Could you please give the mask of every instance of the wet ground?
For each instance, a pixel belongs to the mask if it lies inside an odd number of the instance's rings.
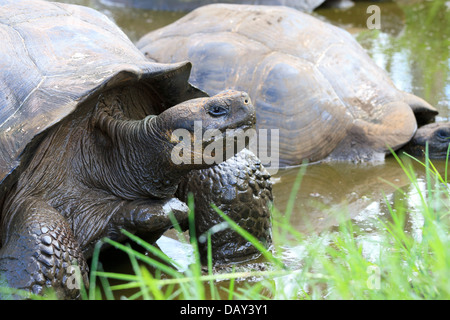
[[[450,116],[450,1],[427,1],[399,0],[395,2],[358,2],[351,8],[344,10],[327,8],[316,10],[313,14],[317,17],[342,27],[350,31],[368,52],[375,62],[387,71],[398,88],[416,94],[434,105],[440,113],[436,121],[448,121]],[[376,230],[370,225],[368,217],[382,217],[388,214],[386,202],[401,201],[404,195],[394,189],[400,188],[411,196],[406,204],[411,215],[410,232],[420,232],[420,225],[412,217],[416,209],[415,190],[394,158],[388,157],[384,163],[372,164],[316,164],[307,166],[301,186],[296,196],[291,222],[296,229],[305,233],[318,232],[331,228],[337,224],[336,214],[345,212],[348,218],[353,220],[368,237],[376,235]],[[184,15],[179,12],[158,12],[136,9],[110,6],[98,0],[63,1],[91,6],[105,13],[117,23],[134,42],[146,33],[170,23]],[[275,205],[282,213],[285,209],[287,200],[292,190],[299,167],[280,171],[274,178],[274,189]],[[371,14],[366,8],[375,3],[380,10],[380,29],[369,29],[367,22]],[[416,165],[419,182],[426,189],[423,168]],[[445,163],[441,161],[434,161],[443,174]],[[174,250],[172,244],[159,242],[169,250]]]

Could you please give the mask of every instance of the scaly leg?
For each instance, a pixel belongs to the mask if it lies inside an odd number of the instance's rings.
[[[271,216],[270,207],[272,200],[272,185],[270,181],[270,175],[262,165],[259,159],[249,151],[245,149],[228,160],[208,169],[194,170],[182,181],[176,194],[181,200],[186,201],[188,193],[192,192],[194,196],[195,216],[195,228],[202,260],[206,260],[207,254],[207,244],[203,235],[208,232],[212,232],[211,238],[213,259],[216,264],[235,262],[252,259],[261,254],[253,245],[230,228],[214,230],[214,226],[222,224],[223,220],[215,210],[211,207],[211,203],[215,204],[219,209],[268,248],[272,244],[271,231]]]
[[[61,214],[44,202],[37,199],[28,199],[17,207],[9,229],[0,252],[0,285],[25,290],[37,294],[41,294],[49,287],[53,288],[58,298],[69,299],[79,298],[81,285],[79,275],[81,275],[81,280],[86,287],[88,286],[88,267],[70,227]],[[8,294],[0,294],[0,298],[8,298]],[[12,298],[20,298],[13,294]]]

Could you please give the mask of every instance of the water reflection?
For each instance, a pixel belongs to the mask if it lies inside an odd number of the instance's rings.
[[[380,7],[381,18],[380,25],[380,31],[395,37],[401,33],[405,26],[405,14],[399,5],[395,2],[389,2],[377,3],[369,1],[358,1],[350,8],[346,10],[327,8],[322,8],[316,9],[313,15],[320,19],[324,20],[345,29],[353,34],[368,30],[367,25],[367,20],[372,13],[367,13],[367,8],[371,5],[375,4]]]
[[[395,158],[389,156],[384,163],[357,165],[345,163],[326,163],[307,166],[301,181],[301,185],[295,196],[295,202],[290,222],[297,230],[305,234],[317,233],[336,227],[343,217],[351,219],[363,230],[369,232],[374,231],[371,219],[389,215],[388,204],[404,202],[406,198],[411,199],[409,203],[404,203],[404,207],[410,212],[417,212],[421,205],[417,200],[417,191]],[[286,212],[287,205],[292,192],[299,168],[283,170],[275,177],[276,183],[274,189],[275,206],[281,213]],[[423,184],[425,180],[425,169],[422,165],[412,162],[411,164],[416,172],[418,181]],[[444,174],[445,170],[445,161],[433,161],[434,165]],[[406,192],[409,197],[404,197]]]
[[[450,109],[450,9],[446,0],[424,1],[410,1],[400,0],[392,3],[376,3],[380,7],[381,17],[381,30],[369,30],[366,26],[366,20],[369,15],[365,10],[373,2],[359,2],[352,8],[346,11],[328,10],[317,10],[316,14],[326,18],[330,22],[345,28],[354,34],[356,38],[378,65],[387,71],[398,88],[415,94],[425,99],[441,111],[438,120],[445,121],[449,119]]]

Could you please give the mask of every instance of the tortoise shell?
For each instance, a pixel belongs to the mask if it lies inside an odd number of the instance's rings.
[[[2,42],[0,49],[0,135],[0,181],[4,181],[17,167],[24,155],[28,152],[26,148],[34,138],[76,110],[78,106],[88,99],[100,95],[103,91],[130,83],[141,81],[152,87],[160,108],[166,108],[191,98],[206,95],[193,87],[188,82],[191,67],[190,63],[166,64],[158,64],[148,61],[118,27],[101,13],[86,7],[41,1],[0,0],[0,35]],[[157,114],[163,110],[154,110]],[[39,6],[40,10],[32,9]]]

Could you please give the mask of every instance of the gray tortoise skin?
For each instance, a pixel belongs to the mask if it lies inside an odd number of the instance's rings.
[[[192,134],[197,121],[202,121],[201,134],[213,129],[220,133],[214,142],[254,127],[255,109],[246,93],[239,91],[226,91],[210,97],[188,83],[191,63],[161,64],[148,61],[116,26],[102,14],[86,7],[43,1],[18,1],[0,0],[0,30],[3,45],[0,49],[0,242],[0,285],[42,294],[50,286],[60,299],[80,298],[80,288],[68,285],[75,266],[80,269],[82,281],[88,286],[88,260],[96,243],[104,237],[123,241],[122,229],[156,239],[173,225],[170,214],[174,216],[183,230],[187,228],[188,207],[185,202],[188,193],[192,192],[197,203],[195,213],[201,230],[209,230],[218,220],[201,219],[202,215],[209,216],[210,203],[214,203],[269,246],[271,241],[269,204],[272,199],[270,176],[251,152],[239,149],[221,164],[199,161],[173,162],[173,151],[180,142],[175,131],[181,128]],[[220,263],[257,255],[257,251],[228,229],[224,230],[229,242],[225,245],[214,238],[213,245],[216,261]],[[201,153],[211,144],[211,140],[201,140]],[[21,298],[20,294],[11,296],[1,291],[0,298]],[[185,150],[190,161],[199,155]]]
[[[256,129],[279,130],[278,152],[280,166],[298,165],[305,161],[346,161],[361,162],[382,160],[391,150],[397,150],[409,143],[418,143],[417,148],[408,148],[410,152],[422,152],[425,140],[436,146],[430,154],[431,158],[441,158],[448,148],[450,133],[450,123],[440,123],[422,130],[421,126],[433,121],[438,111],[420,97],[397,89],[386,72],[375,64],[364,50],[348,32],[305,13],[287,7],[220,4],[213,4],[196,9],[168,26],[151,32],[140,39],[136,45],[151,61],[174,62],[187,60],[194,63],[190,82],[212,95],[224,88],[247,91],[256,106]],[[426,139],[412,139],[416,136]]]

